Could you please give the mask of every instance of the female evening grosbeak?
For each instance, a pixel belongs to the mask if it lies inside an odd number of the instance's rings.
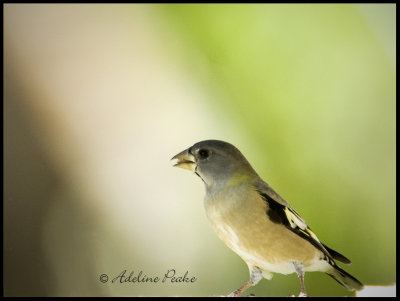
[[[304,281],[304,273],[310,271],[320,271],[326,273],[349,290],[360,290],[364,287],[359,281],[336,265],[335,260],[348,264],[352,263],[349,259],[324,245],[311,230],[306,223],[286,201],[265,182],[264,182],[237,148],[229,143],[217,140],[205,140],[197,143],[173,157],[177,162],[174,166],[193,171],[202,179],[206,187],[206,192],[204,203],[207,217],[220,239],[247,263],[250,273],[250,280],[228,296],[238,296],[251,286],[255,285],[263,278],[272,279],[272,273],[290,274],[296,272],[300,280],[301,291],[299,296],[307,296]]]

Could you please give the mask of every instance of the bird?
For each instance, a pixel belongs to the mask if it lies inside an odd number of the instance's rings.
[[[233,145],[227,142],[219,140],[203,140],[195,144],[174,156],[171,160],[176,160],[174,166],[194,172],[204,182],[206,190],[204,201],[204,205],[207,218],[219,238],[231,249],[244,260],[249,269],[250,276],[248,281],[227,296],[238,297],[249,288],[256,285],[262,278],[271,279],[274,273],[287,274],[297,273],[300,283],[300,291],[299,296],[308,296],[305,285],[304,278],[305,272],[319,271],[324,272],[350,291],[360,290],[364,287],[361,282],[342,269],[336,264],[335,260],[347,264],[352,263],[349,259],[322,243],[300,215],[266,182],[259,176],[242,153]]]

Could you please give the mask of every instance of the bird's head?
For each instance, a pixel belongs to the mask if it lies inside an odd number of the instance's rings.
[[[205,183],[207,188],[215,188],[245,180],[249,180],[254,177],[258,177],[256,173],[247,160],[237,148],[231,144],[220,140],[206,140],[197,143],[176,155],[170,160],[177,160],[175,166],[195,172]]]

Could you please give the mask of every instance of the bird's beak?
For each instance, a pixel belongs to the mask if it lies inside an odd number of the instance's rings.
[[[189,153],[189,149],[186,149],[173,157],[171,160],[177,160],[175,165],[173,166],[178,167],[184,169],[191,170],[189,171],[195,172],[196,166],[195,157],[191,154]]]

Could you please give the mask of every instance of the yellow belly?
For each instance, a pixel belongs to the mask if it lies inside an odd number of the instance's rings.
[[[247,263],[258,267],[263,270],[278,273],[287,274],[295,272],[293,264],[293,261],[301,262],[306,270],[310,270],[317,260],[324,255],[310,243],[298,236],[281,224],[274,223],[269,220],[266,212],[267,208],[267,204],[261,199],[256,191],[249,190],[244,193],[240,190],[236,195],[231,194],[224,197],[220,197],[221,193],[205,201],[205,207],[207,216],[212,226],[221,240],[236,253]],[[246,198],[240,198],[241,195],[246,195]]]

